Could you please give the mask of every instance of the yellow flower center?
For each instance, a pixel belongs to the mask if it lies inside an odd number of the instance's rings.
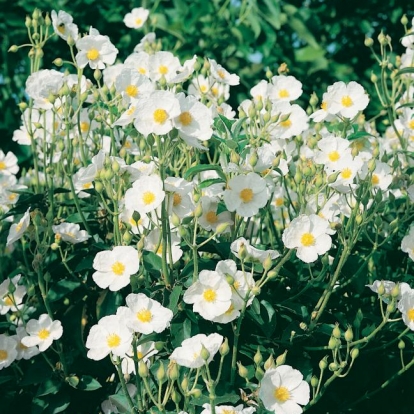
[[[408,126],[409,128],[414,130],[414,119],[412,119],[408,124]]]
[[[332,162],[338,161],[340,158],[340,153],[339,155],[338,151],[333,151],[328,154],[329,161],[330,160]]]
[[[8,358],[8,354],[6,350],[0,350],[0,361],[3,361],[7,359]]]
[[[156,123],[161,124],[166,123],[164,122],[168,119],[168,115],[167,112],[163,109],[156,109],[153,114],[153,118]]]
[[[314,245],[315,241],[315,240],[314,236],[310,233],[304,233],[301,238],[301,244],[306,247],[308,247]]]
[[[180,194],[178,193],[174,193],[173,198],[173,206],[175,207],[181,204],[182,200],[182,198]]]
[[[232,302],[229,307],[225,313],[227,315],[231,314],[234,310],[234,306]],[[224,410],[223,411],[224,413]]]
[[[380,180],[377,174],[373,174],[372,177],[371,182],[373,185],[377,185],[379,184]]]
[[[286,120],[281,122],[280,125],[285,128],[287,128],[291,126],[292,124],[291,120],[289,119]]]
[[[206,93],[208,88],[207,87],[206,85],[202,85],[200,86],[200,90],[202,93]]]
[[[218,88],[217,87],[213,87],[212,86],[211,91],[214,96],[217,96],[219,91],[218,92]]]
[[[407,311],[407,316],[410,322],[413,322],[414,320],[414,308],[412,308]]]
[[[107,336],[107,343],[108,347],[113,348],[117,347],[120,345],[121,341],[121,339],[119,335],[113,333]]]
[[[209,211],[206,215],[206,219],[208,223],[213,224],[217,222],[218,220],[218,218],[216,212],[212,211]]]
[[[276,197],[275,203],[277,207],[280,207],[284,205],[284,199],[281,197],[277,198]]]
[[[247,189],[243,189],[240,193],[239,196],[244,203],[248,203],[248,202],[252,201],[253,197],[253,191],[249,188],[245,188]]]
[[[327,110],[327,106],[328,106],[326,102],[322,102],[321,105],[321,109],[325,111]]]
[[[125,92],[129,97],[135,98],[138,94],[138,88],[136,86],[131,84],[126,87]]]
[[[141,351],[137,351],[137,357],[138,359],[142,359],[144,356],[144,355]]]
[[[89,129],[89,125],[91,125],[87,122],[84,121],[80,123],[80,129],[82,133],[87,133]]]
[[[157,255],[161,255],[163,251],[163,246],[161,242],[156,252]]]
[[[138,67],[138,72],[143,75],[144,75],[148,72],[147,71],[144,67],[140,67],[139,69]]]
[[[225,79],[225,72],[222,70],[218,70],[217,73],[221,79]]]
[[[46,340],[50,335],[50,331],[44,328],[42,329],[38,332],[38,337],[42,340]]]
[[[126,112],[127,115],[129,116],[133,114],[135,110],[135,106],[131,106]]]
[[[352,172],[351,169],[347,168],[345,168],[341,173],[341,177],[344,179],[348,179],[352,176]]]
[[[145,205],[149,205],[153,203],[155,200],[155,194],[150,191],[146,191],[148,192],[144,192],[143,195],[142,200]]]
[[[344,97],[343,95],[341,102],[343,106],[348,107],[352,106],[353,104],[353,102],[350,96],[346,95]]]
[[[141,322],[146,323],[150,322],[152,319],[152,314],[150,310],[146,309],[143,309],[136,313],[136,315],[137,319]]]
[[[203,294],[203,298],[208,302],[213,302],[216,298],[217,295],[215,291],[211,289],[206,289]]]
[[[125,265],[122,263],[118,261],[112,265],[112,270],[115,275],[119,276],[123,275],[123,274],[125,270]]]
[[[7,168],[7,167],[4,161],[0,161],[0,170],[3,170]]]
[[[276,388],[274,392],[274,396],[276,400],[282,403],[286,402],[290,398],[290,394],[289,390],[285,387],[281,386],[281,387]]]
[[[223,409],[222,412],[222,414],[236,414],[236,411],[231,409]]]
[[[98,50],[94,48],[92,48],[87,52],[87,56],[88,60],[97,60],[99,58],[100,54]]]
[[[140,18],[136,18],[135,23],[137,26],[143,25],[142,24],[142,19]]]
[[[60,23],[62,24],[58,25],[57,30],[60,32],[58,33],[64,34],[65,30],[65,25],[64,23]]]
[[[190,113],[188,111],[180,114],[179,119],[180,123],[184,126],[186,126],[190,125],[192,121],[192,117]]]
[[[160,65],[159,68],[159,73],[162,75],[164,75],[168,73],[168,67],[167,67],[164,65]]]
[[[279,97],[282,98],[287,98],[291,95],[289,93],[286,89],[281,89],[279,92]]]
[[[88,189],[92,187],[92,183],[90,182],[88,183],[86,183],[82,185],[83,190],[84,189]]]
[[[9,294],[8,296],[4,298],[4,304],[7,306],[13,306],[13,301],[11,297],[10,296]]]

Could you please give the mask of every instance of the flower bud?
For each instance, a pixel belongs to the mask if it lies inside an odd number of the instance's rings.
[[[321,371],[325,370],[326,369],[328,365],[327,360],[327,356],[325,356],[319,363],[319,367]]]
[[[336,349],[338,345],[338,341],[336,337],[331,336],[328,343],[328,347],[331,351],[332,350]]]
[[[243,366],[240,362],[237,362],[238,368],[238,373],[240,376],[241,377],[246,379],[247,377],[248,379],[248,372],[247,368]]]
[[[318,104],[319,100],[315,92],[313,92],[310,97],[310,99],[309,103],[312,107],[316,107]]]
[[[207,349],[207,348],[203,347],[205,346],[203,344],[202,347],[200,354],[201,358],[205,361],[207,361],[210,357],[210,353]]]
[[[401,20],[400,21],[403,26],[407,26],[408,22],[408,19],[405,13],[401,18]]]
[[[184,377],[181,383],[181,388],[185,391],[189,390],[188,389],[189,382],[187,377]]]
[[[403,350],[405,347],[405,342],[401,339],[398,344],[398,348],[401,350]]]
[[[218,234],[220,234],[224,232],[228,229],[229,225],[229,223],[225,222],[226,223],[222,223],[217,226],[215,232]]]
[[[353,348],[350,354],[351,355],[351,359],[353,360],[357,358],[359,355],[359,348]]]
[[[154,349],[158,351],[159,351],[163,350],[164,346],[164,342],[160,341],[158,341],[154,343]]]
[[[341,331],[338,324],[337,323],[333,329],[332,334],[332,335],[334,338],[339,339],[341,338]]]
[[[165,370],[164,365],[161,361],[160,364],[160,365],[156,372],[156,377],[159,382],[161,382],[166,378],[166,374]]]
[[[228,340],[226,337],[224,341],[222,344],[219,349],[219,352],[221,356],[224,356],[228,354],[230,349],[228,344]]]
[[[376,162],[374,158],[373,158],[369,160],[367,164],[368,168],[368,171],[372,173],[375,170],[376,166]]]
[[[102,74],[101,70],[97,69],[95,69],[93,75],[94,79],[97,81],[98,81],[102,78]]]
[[[131,233],[128,231],[126,231],[123,235],[123,242],[127,245],[129,245],[133,237]]]
[[[374,42],[372,38],[366,37],[364,43],[365,46],[368,47],[372,47]]]
[[[181,396],[180,393],[178,393],[175,389],[175,387],[172,391],[171,396],[172,401],[176,404],[179,404],[181,400]]]
[[[23,112],[27,107],[28,106],[26,102],[20,102],[18,105],[19,109]]]
[[[256,352],[253,358],[254,361],[256,365],[260,365],[262,363],[263,359],[261,352],[260,353],[260,348],[258,347]]]
[[[311,381],[311,383],[310,381],[312,387],[315,388],[318,386],[319,381],[317,377],[316,376],[312,376]]]
[[[337,371],[339,369],[339,365],[335,362],[331,362],[329,365],[329,370],[333,372]]]
[[[353,339],[353,331],[351,326],[348,326],[348,328],[345,333],[344,336],[344,337],[347,342],[351,342]]]
[[[285,349],[284,353],[283,353],[276,358],[275,363],[276,361],[276,366],[279,366],[285,364],[286,360],[286,356],[288,351],[286,350]]]
[[[267,276],[269,280],[272,280],[276,278],[278,274],[277,271],[273,270],[272,270],[268,272]]]
[[[400,294],[400,287],[398,283],[392,288],[392,289],[390,293],[391,293],[391,297],[394,298],[398,298],[398,297]]]
[[[275,363],[272,355],[271,354],[265,362],[264,365],[264,369],[267,370],[271,368],[275,367]]]
[[[18,46],[16,45],[12,45],[8,50],[8,52],[15,53],[18,51]]]
[[[361,214],[357,214],[355,217],[355,222],[358,226],[362,224],[361,223],[363,222],[363,216]]]
[[[251,155],[249,159],[249,165],[254,168],[257,164],[258,160],[258,156],[256,151],[254,151]]]
[[[261,291],[260,287],[256,286],[254,286],[251,291],[252,295],[256,296],[260,294],[261,292]]]
[[[255,378],[259,381],[261,381],[264,376],[264,372],[260,366],[257,366],[255,372]]]
[[[197,388],[194,389],[188,394],[195,397],[193,398],[200,398],[202,394],[202,393],[201,389]]]
[[[148,377],[149,373],[149,370],[145,362],[142,361],[144,360],[140,360],[138,363],[138,373],[141,378],[145,378]]]

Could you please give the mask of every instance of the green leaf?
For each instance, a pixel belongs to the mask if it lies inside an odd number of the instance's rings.
[[[92,377],[87,375],[83,375],[80,379],[79,383],[77,387],[79,389],[85,391],[93,391],[102,387],[100,383]]]
[[[323,58],[324,58],[325,52],[323,49],[319,48],[315,48],[311,46],[307,46],[302,48],[294,50],[296,60],[299,62],[312,62],[318,59]]]
[[[41,383],[37,391],[36,395],[37,397],[44,396],[50,394],[56,394],[59,390],[61,388],[62,382],[55,378],[50,378],[45,381]]]
[[[198,188],[201,189],[206,188],[212,185],[217,184],[225,184],[225,182],[223,179],[219,178],[214,178],[216,179],[209,179],[205,180],[198,184]],[[237,144],[236,145],[237,147]]]
[[[109,401],[117,408],[120,413],[129,413],[130,409],[128,401],[125,395],[121,394],[115,394],[117,395],[113,395],[109,396]]]
[[[363,137],[374,136],[366,131],[357,131],[357,132],[350,134],[347,138],[349,141],[358,139]]]
[[[240,399],[240,397],[235,393],[228,393],[220,396],[216,396],[215,403],[218,404],[236,404]],[[201,406],[204,404],[209,403],[209,396],[207,395],[202,395],[198,398],[193,398],[190,403],[197,406]]]
[[[401,69],[398,71],[397,70],[396,76],[400,76],[406,74],[413,74],[414,72],[414,67],[408,67]]]
[[[178,303],[180,299],[181,291],[182,293],[183,287],[180,285],[175,285],[170,295],[169,300],[168,308],[172,311],[174,315],[177,313],[178,307]]]
[[[145,269],[152,274],[154,274],[158,275],[162,268],[162,258],[154,253],[155,252],[144,251],[143,256],[143,261]]]
[[[51,286],[47,294],[49,301],[53,302],[58,300],[66,296],[71,293],[82,284],[78,281],[69,280],[65,279],[51,285]]]
[[[200,164],[195,166],[188,169],[184,175],[184,178],[187,180],[191,179],[193,176],[201,172],[206,171],[212,170],[217,171],[218,175],[225,181],[226,181],[226,177],[222,170],[222,169],[219,165],[201,164]]]

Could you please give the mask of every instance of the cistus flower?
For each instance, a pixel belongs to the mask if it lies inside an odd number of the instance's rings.
[[[164,307],[158,302],[149,298],[143,293],[137,294],[129,294],[126,298],[127,307],[122,306],[118,308],[117,313],[128,327],[135,332],[146,334],[149,334],[155,332],[159,333],[163,331],[168,327],[173,316],[173,312],[169,309]]]
[[[30,206],[18,223],[15,223],[11,226],[7,240],[6,246],[8,246],[21,238],[28,227],[30,223],[30,216],[29,212],[30,210]]]
[[[98,286],[104,289],[108,288],[112,291],[117,291],[128,285],[130,282],[130,276],[138,272],[139,268],[139,260],[137,250],[130,246],[116,246],[112,251],[103,251],[96,254],[93,263],[93,267],[96,271],[92,276],[93,279]]]
[[[4,334],[0,334],[0,370],[9,366],[13,363],[17,356],[17,351],[16,349],[17,345],[17,341],[12,337],[10,337]]]
[[[58,320],[52,320],[48,314],[41,314],[38,320],[32,319],[27,322],[26,327],[26,331],[28,335],[22,338],[21,342],[24,346],[29,347],[38,346],[40,352],[43,352],[51,346],[53,341],[58,339],[62,336],[63,332],[62,323]]]
[[[215,406],[215,410],[216,414],[251,414],[255,412],[257,410],[253,407],[246,407],[246,408],[241,404],[237,406],[236,407],[227,405],[219,405]],[[203,404],[203,406],[204,410],[199,414],[211,414],[212,410],[211,409],[211,405],[207,403]]]
[[[132,332],[125,324],[119,316],[115,315],[109,315],[100,319],[97,325],[92,326],[86,341],[85,347],[89,348],[87,355],[87,357],[94,360],[101,360],[111,353],[120,357],[124,357],[127,351],[130,349],[132,340]]]
[[[282,240],[286,248],[291,249],[297,249],[296,256],[305,263],[310,263],[316,261],[319,255],[326,253],[330,249],[332,242],[331,237],[327,234],[331,232],[329,222],[315,214],[308,215],[302,215],[294,219],[285,230],[282,235]]]
[[[55,234],[60,236],[62,240],[69,243],[74,244],[80,243],[87,240],[91,237],[85,230],[80,230],[79,224],[73,223],[60,223],[62,224],[52,226],[52,229]]]
[[[10,311],[10,310],[14,312],[17,311],[23,307],[23,299],[27,292],[26,287],[18,284],[21,278],[20,273],[11,279],[8,278],[0,284],[0,314],[3,315]],[[12,284],[12,289],[10,289],[10,284]]]
[[[223,336],[216,333],[214,333],[207,336],[204,334],[199,334],[187,339],[182,342],[181,346],[176,348],[169,357],[169,359],[175,361],[178,365],[189,368],[199,368],[211,362],[218,351],[223,341]],[[209,352],[209,356],[207,360],[204,360],[201,355],[200,356],[203,346]]]
[[[57,14],[55,10],[52,10],[51,15],[52,23],[55,33],[60,37],[66,41],[70,35],[75,42],[78,38],[78,29],[77,25],[73,23],[73,17],[69,14],[63,10],[59,10]]]
[[[142,7],[138,7],[140,8],[133,8],[130,13],[127,13],[124,18],[123,21],[126,26],[130,28],[137,29],[141,28],[145,23],[148,18],[149,14],[149,10],[146,9]]]
[[[223,198],[227,208],[231,212],[236,211],[236,213],[243,217],[251,217],[258,213],[259,209],[265,206],[269,198],[265,180],[255,173],[251,172],[250,174],[233,177],[228,183],[228,189],[225,190]]]
[[[112,65],[115,61],[116,57],[118,53],[118,49],[111,43],[108,37],[100,34],[98,30],[91,27],[89,34],[81,38],[76,41],[76,46],[79,51],[76,56],[76,62],[80,68],[83,68],[89,64],[91,69],[105,69],[106,65]]]
[[[276,414],[299,414],[303,412],[301,405],[305,405],[309,402],[310,396],[310,388],[308,383],[303,380],[303,375],[297,370],[288,365],[282,365],[276,368],[272,368],[266,371],[260,385],[259,393],[259,397],[267,410],[272,411]]]
[[[402,313],[402,317],[403,321],[410,330],[414,331],[414,290],[410,289],[409,291],[404,292],[398,304],[398,310]]]
[[[6,155],[1,149],[0,152],[0,175],[13,175],[17,174],[19,170],[18,161],[17,157],[11,152],[9,151]]]
[[[414,226],[412,226],[409,231],[407,235],[405,235],[401,242],[401,250],[406,253],[407,253],[411,260],[414,260]]]

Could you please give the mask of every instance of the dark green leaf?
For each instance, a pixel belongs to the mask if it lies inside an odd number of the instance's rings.
[[[93,391],[102,387],[100,383],[92,377],[87,375],[83,375],[80,379],[80,381],[77,387],[79,389],[85,391]]]

